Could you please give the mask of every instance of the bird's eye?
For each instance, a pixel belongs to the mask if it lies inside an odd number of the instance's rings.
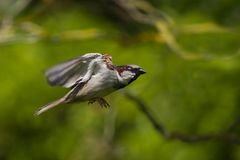
[[[138,68],[135,68],[134,71],[135,72],[137,73],[139,70]]]

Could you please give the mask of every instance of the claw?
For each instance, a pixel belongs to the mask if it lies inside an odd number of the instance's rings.
[[[96,102],[97,101],[101,107],[105,107],[106,108],[110,107],[110,105],[105,99],[101,98],[97,98],[90,100],[88,103],[88,104],[92,104]]]
[[[99,103],[101,107],[105,107],[106,108],[110,107],[109,103],[104,99],[103,98],[99,98],[98,100],[98,104]]]
[[[88,105],[92,104],[96,102],[96,99],[93,99],[88,101]]]

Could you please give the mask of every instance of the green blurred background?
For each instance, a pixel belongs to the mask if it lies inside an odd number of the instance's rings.
[[[97,105],[89,105],[85,103],[66,105],[50,111],[37,118],[32,115],[37,108],[64,95],[68,90],[58,87],[50,87],[43,76],[44,70],[55,64],[89,52],[107,53],[112,55],[115,64],[124,64],[133,63],[142,67],[148,72],[125,89],[143,100],[159,121],[170,131],[177,131],[191,135],[200,134],[221,133],[234,121],[239,118],[240,110],[240,48],[240,0],[151,0],[147,1],[139,0],[50,0],[0,0],[0,18],[1,22],[0,31],[0,160],[111,160],[115,159],[134,160],[226,160],[240,160],[240,146],[226,142],[212,141],[193,143],[185,143],[178,140],[169,140],[164,138],[154,129],[149,121],[130,100],[123,96],[122,92],[117,92],[106,97],[111,105],[110,109],[101,108]],[[237,127],[233,132],[240,135],[240,131]]]

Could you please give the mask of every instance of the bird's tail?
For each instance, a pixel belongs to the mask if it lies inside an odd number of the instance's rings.
[[[35,112],[35,116],[37,116],[48,110],[57,106],[65,103],[65,98],[63,98],[65,97],[61,98],[55,101],[51,102],[48,104],[40,108]]]

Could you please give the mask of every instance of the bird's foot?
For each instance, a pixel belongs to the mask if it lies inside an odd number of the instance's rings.
[[[107,108],[111,106],[110,105],[104,98],[98,98],[97,100],[100,106],[103,107]]]
[[[103,98],[95,98],[91,100],[87,103],[90,104],[92,104],[96,102],[97,101],[101,107],[105,107],[106,108],[110,107],[109,103]]]

